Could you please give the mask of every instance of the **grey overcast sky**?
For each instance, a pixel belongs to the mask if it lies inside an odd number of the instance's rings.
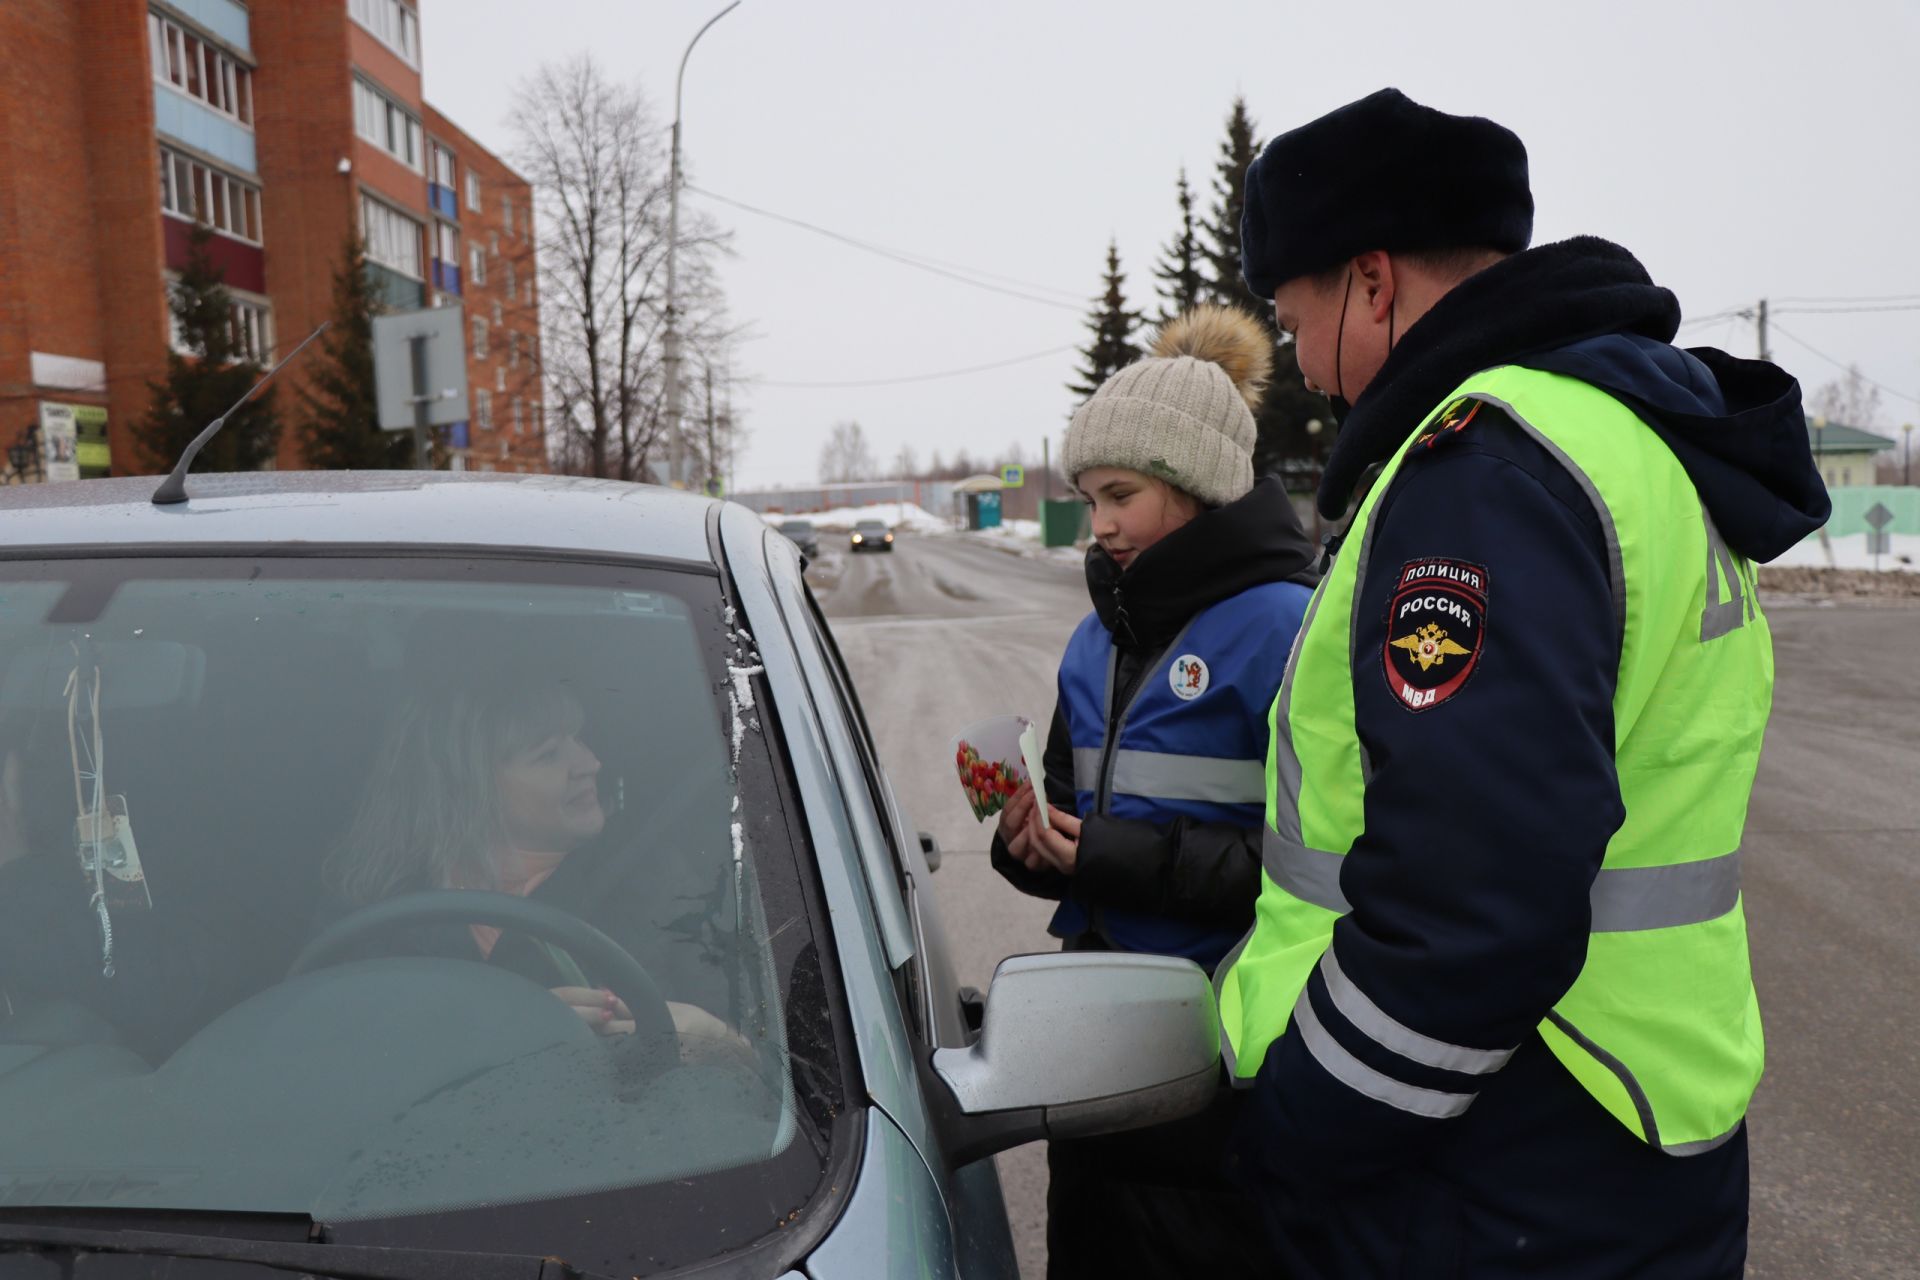
[[[1768,298],[1903,296],[1920,303],[1920,4],[1912,0],[1619,0],[1574,4],[1536,0],[1243,1],[746,0],[702,38],[686,70],[683,142],[692,182],[711,192],[860,239],[1029,283],[1011,287],[1064,308],[968,287],[691,194],[737,237],[723,276],[733,312],[754,334],[740,349],[738,407],[751,434],[736,486],[808,482],[831,424],[850,417],[864,425],[883,464],[901,449],[996,455],[1017,440],[1032,457],[1065,427],[1073,352],[958,377],[883,387],[798,389],[772,383],[873,381],[985,365],[1079,343],[1109,236],[1117,238],[1133,304],[1153,307],[1151,267],[1175,227],[1174,180],[1182,164],[1204,192],[1233,95],[1244,93],[1263,139],[1387,84],[1446,111],[1487,115],[1518,131],[1530,151],[1538,243],[1594,232],[1629,246],[1695,317]],[[666,128],[680,51],[721,0],[422,0],[426,96],[489,146],[511,152],[506,116],[513,86],[537,64],[588,50],[613,74],[640,84]],[[1773,354],[1811,391],[1839,372],[1814,349],[1883,383],[1881,429],[1920,421],[1920,310],[1779,315]],[[1753,325],[1735,319],[1688,328],[1682,340],[1754,354]],[[1472,190],[1439,190],[1434,200],[1472,200]]]

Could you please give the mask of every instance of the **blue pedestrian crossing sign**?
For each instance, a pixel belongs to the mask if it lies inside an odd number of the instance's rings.
[[[1024,484],[1024,467],[1017,464],[1009,464],[1002,467],[1000,471],[1000,478],[1004,488],[1021,488]]]

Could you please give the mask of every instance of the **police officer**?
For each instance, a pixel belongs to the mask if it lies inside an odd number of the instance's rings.
[[[1680,306],[1624,248],[1587,236],[1530,250],[1533,205],[1521,140],[1490,120],[1445,115],[1385,89],[1275,139],[1249,169],[1242,235],[1245,277],[1296,341],[1301,369],[1342,419],[1317,498],[1323,515],[1346,523],[1274,706],[1262,883],[1253,929],[1217,975],[1230,1073],[1251,1095],[1235,1152],[1298,1276],[1739,1277],[1746,1252],[1747,1110],[1763,1061],[1740,892],[1740,837],[1770,704],[1773,659],[1753,571],[1822,524],[1829,502],[1811,461],[1797,383],[1774,365],[1673,346]]]

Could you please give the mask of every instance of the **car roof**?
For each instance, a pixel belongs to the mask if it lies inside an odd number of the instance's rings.
[[[581,477],[487,473],[314,471],[201,474],[189,476],[187,502],[159,507],[150,502],[158,477],[121,478],[0,487],[0,545],[15,555],[34,548],[87,548],[243,545],[294,543],[347,546],[508,548],[650,557],[713,565],[706,524],[714,499],[656,486]]]

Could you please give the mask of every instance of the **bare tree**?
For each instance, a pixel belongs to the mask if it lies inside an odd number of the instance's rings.
[[[859,481],[872,478],[876,468],[864,429],[855,421],[843,421],[834,425],[827,443],[822,450],[819,463],[819,478],[822,483],[837,483]]]
[[[1865,379],[1858,366],[1850,366],[1842,378],[1830,381],[1818,389],[1808,402],[1813,416],[1826,419],[1829,423],[1868,428],[1878,425],[1881,414],[1881,401],[1879,389]]]
[[[542,66],[516,92],[511,115],[517,164],[536,188],[539,263],[544,316],[539,368],[548,388],[549,429],[557,464],[565,470],[630,480],[647,478],[650,455],[664,442],[662,340],[669,184],[666,138],[640,88],[611,81],[590,56]],[[725,241],[707,218],[682,211],[679,271],[687,286],[679,304],[692,346],[724,329],[724,312],[711,268]]]
[[[892,467],[895,477],[902,480],[918,478],[920,474],[918,459],[911,445],[903,444],[897,454]]]

